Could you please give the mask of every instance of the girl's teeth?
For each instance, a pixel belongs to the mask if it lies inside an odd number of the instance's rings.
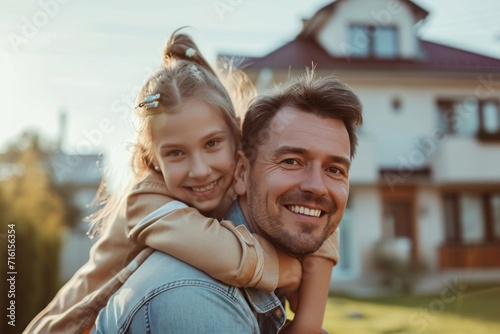
[[[217,182],[215,180],[214,182],[205,187],[192,187],[193,191],[198,192],[202,192],[207,191],[211,189],[215,186]]]

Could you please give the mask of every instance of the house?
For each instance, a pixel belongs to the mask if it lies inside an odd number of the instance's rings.
[[[415,287],[417,291],[438,291],[450,280],[466,282],[500,280],[500,60],[419,38],[418,29],[430,12],[411,1],[395,0],[337,0],[318,10],[310,19],[304,20],[302,30],[292,41],[261,57],[234,57],[262,93],[290,75],[302,74],[314,62],[318,76],[334,74],[351,86],[359,95],[364,105],[364,124],[359,132],[360,143],[350,174],[350,198],[341,226],[340,262],[333,272],[332,289],[361,293],[370,293],[380,288],[384,272],[376,263],[381,258],[404,259],[411,276],[416,267],[422,274]]]
[[[60,152],[53,157],[51,164],[53,172],[54,182],[59,186],[67,189],[67,193],[73,206],[78,209],[79,216],[75,217],[76,221],[71,223],[71,227],[66,227],[62,234],[62,247],[60,255],[61,280],[65,281],[72,277],[75,272],[88,260],[90,248],[94,242],[86,235],[89,228],[89,223],[82,220],[97,209],[91,205],[101,182],[102,175],[98,164],[101,158],[98,154],[71,154]]]

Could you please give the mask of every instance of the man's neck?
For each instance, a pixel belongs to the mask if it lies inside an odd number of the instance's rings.
[[[248,204],[247,197],[245,196],[239,196],[237,200],[249,228],[251,232],[255,232],[258,230],[257,227],[250,217],[248,210]]]

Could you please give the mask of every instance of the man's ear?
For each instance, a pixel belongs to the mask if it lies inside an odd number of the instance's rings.
[[[250,164],[244,153],[240,150],[237,154],[236,159],[236,166],[234,176],[234,188],[236,193],[240,196],[245,195],[247,190],[246,182],[248,177],[249,170]]]

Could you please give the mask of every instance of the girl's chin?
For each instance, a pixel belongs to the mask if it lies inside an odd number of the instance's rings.
[[[218,209],[218,205],[215,205],[221,202],[221,200],[211,199],[210,200],[202,201],[195,201],[192,206],[198,210],[204,212],[216,210]]]

